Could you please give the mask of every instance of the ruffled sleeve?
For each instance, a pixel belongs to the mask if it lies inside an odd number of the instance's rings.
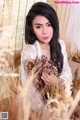
[[[28,79],[28,75],[25,69],[25,61],[28,59],[35,59],[36,57],[36,51],[34,46],[32,45],[26,45],[26,47],[22,50],[21,55],[21,84],[24,85],[26,80]]]
[[[68,60],[66,49],[66,47],[64,41],[60,40],[61,50],[62,48],[63,60],[63,70],[59,78],[63,79],[64,80],[63,84],[65,84],[66,88],[66,90],[65,88],[66,96],[70,96],[71,94],[71,89],[70,91],[72,82],[72,76],[71,69],[69,65]]]

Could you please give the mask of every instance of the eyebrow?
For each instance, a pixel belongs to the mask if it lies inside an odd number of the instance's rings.
[[[44,24],[36,23],[34,24],[37,25],[42,25]],[[51,22],[47,22],[46,25],[50,23]]]

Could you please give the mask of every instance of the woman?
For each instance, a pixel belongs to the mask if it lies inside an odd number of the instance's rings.
[[[38,56],[39,60],[43,54],[44,55],[50,60],[56,61],[56,65],[58,70],[59,76],[60,77],[58,77],[53,74],[42,73],[42,75],[41,77],[45,83],[45,84],[50,85],[65,84],[66,86],[66,91],[65,89],[66,95],[66,96],[70,96],[71,95],[70,90],[70,86],[72,81],[72,77],[71,70],[69,66],[67,56],[66,49],[65,45],[63,41],[59,39],[59,24],[57,15],[55,11],[51,6],[46,3],[40,2],[38,2],[34,4],[28,13],[26,18],[25,33],[25,41],[27,45],[25,47],[22,52],[21,57],[21,80],[22,84],[24,84],[28,77],[28,74],[26,73],[24,65],[26,60],[29,59],[36,59]]]

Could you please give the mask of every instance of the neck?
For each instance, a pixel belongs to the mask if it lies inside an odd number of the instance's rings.
[[[46,44],[40,43],[41,48],[44,49],[49,50],[50,49],[50,45],[48,44]]]

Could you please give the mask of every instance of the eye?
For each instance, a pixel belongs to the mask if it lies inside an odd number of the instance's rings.
[[[51,26],[50,22],[49,24],[48,22],[47,26]]]
[[[40,29],[42,27],[40,26],[36,26],[37,29]]]

